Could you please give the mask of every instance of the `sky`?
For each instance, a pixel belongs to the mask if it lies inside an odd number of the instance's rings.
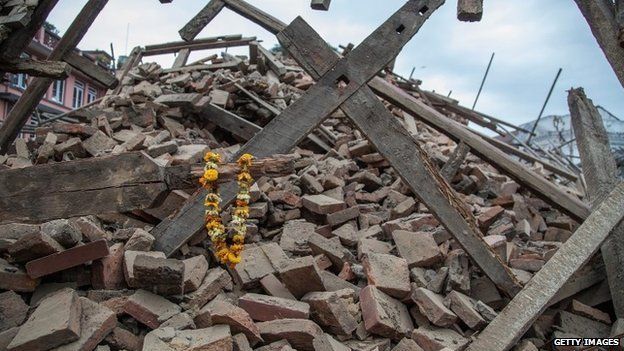
[[[544,114],[568,114],[567,90],[573,87],[584,87],[589,98],[618,117],[624,120],[624,91],[598,45],[582,15],[572,0],[545,0],[485,1],[483,19],[479,22],[461,22],[456,19],[456,0],[446,0],[445,4],[435,12],[403,50],[397,59],[395,72],[407,77],[415,66],[413,77],[422,80],[422,88],[446,95],[452,90],[451,96],[465,106],[472,106],[491,54],[495,51],[495,58],[476,108],[480,111],[518,125],[533,120],[537,117],[558,69],[563,69]],[[209,0],[175,0],[168,4],[162,4],[156,0],[110,0],[79,45],[80,49],[101,49],[110,51],[110,43],[114,45],[116,55],[127,54],[133,47],[180,40],[178,32]],[[401,0],[332,0],[329,12],[310,10],[309,0],[247,0],[287,24],[299,15],[305,20],[332,46],[350,43],[357,45],[406,2]],[[225,8],[196,38],[230,34],[257,37],[265,47],[272,48],[277,42],[275,36],[244,18]],[[63,33],[87,0],[60,1],[48,19]],[[145,58],[169,67],[174,59],[174,54]],[[207,56],[215,51],[192,53],[190,60]],[[247,54],[247,48],[230,49],[230,53]]]

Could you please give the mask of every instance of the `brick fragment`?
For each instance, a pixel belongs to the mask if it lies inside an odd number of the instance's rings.
[[[504,212],[504,208],[500,206],[494,206],[489,208],[484,211],[477,217],[477,221],[479,226],[483,232],[487,232],[487,231],[491,224],[495,222],[502,214]]]
[[[185,294],[183,298],[184,302],[183,307],[186,309],[199,309],[216,296],[224,289],[231,290],[233,285],[232,280],[228,272],[218,266],[217,268],[209,269],[202,283],[197,290],[189,294]]]
[[[320,335],[314,338],[313,343],[314,351],[351,351],[352,349],[346,346],[342,343],[334,339],[331,335],[325,333],[322,335]]]
[[[88,138],[82,143],[85,150],[91,155],[95,157],[103,154],[110,150],[118,144],[116,142],[101,131],[98,131]]]
[[[309,320],[301,319],[281,319],[272,321],[262,322],[257,324],[263,338],[269,342],[285,339],[297,350],[308,351],[314,351],[313,340],[317,337],[323,334],[323,332],[317,324]]]
[[[326,271],[321,271],[321,277],[326,291],[335,291],[343,289],[351,289],[355,291],[359,295],[361,288],[345,280],[330,272]]]
[[[93,262],[91,271],[92,277],[92,286],[96,289],[108,289],[113,290],[126,288],[123,265],[124,259],[124,245],[120,243],[112,245],[109,249],[109,255]]]
[[[354,261],[354,258],[350,251],[343,247],[341,243],[334,240],[328,239],[317,233],[313,233],[308,239],[308,244],[313,254],[317,255],[322,254],[326,255],[334,266],[334,267],[339,268],[346,262]]]
[[[283,250],[299,255],[306,255],[311,253],[311,251],[308,242],[309,237],[314,234],[315,228],[315,224],[302,220],[291,220],[293,221],[288,221],[284,224],[280,241],[280,245]]]
[[[258,328],[246,310],[228,302],[215,299],[202,308],[194,319],[196,325],[200,328],[208,327],[219,324],[229,325],[232,333],[244,333],[252,345],[263,341]]]
[[[7,350],[7,347],[17,334],[19,330],[19,328],[18,327],[14,327],[2,332],[1,330],[0,335],[0,350]]]
[[[19,295],[12,291],[7,291],[0,294],[0,333],[14,327],[20,326],[24,321],[26,319],[29,307],[28,306]]]
[[[82,240],[82,234],[69,220],[63,219],[59,219],[48,222],[41,225],[41,232],[49,236],[65,248],[69,248],[73,247]]]
[[[609,314],[592,307],[586,305],[576,300],[572,300],[570,307],[571,312],[585,317],[590,318],[596,321],[608,324],[612,324]]]
[[[445,348],[452,350],[463,350],[470,342],[470,340],[462,336],[458,333],[451,329],[440,329],[435,327],[423,326],[413,331],[412,338],[424,351],[439,351]]]
[[[413,323],[406,306],[401,302],[387,295],[374,286],[370,285],[361,290],[360,295],[360,303],[362,314],[362,318],[367,332],[398,341],[409,334],[414,328]]]
[[[368,254],[374,253],[387,254],[391,252],[393,247],[390,243],[370,238],[363,238],[358,241],[358,245],[357,250],[358,259],[361,259]]]
[[[243,309],[248,312],[252,319],[259,321],[267,321],[284,318],[301,319],[306,319],[309,317],[310,307],[308,303],[289,299],[252,293],[248,293],[239,298],[238,305]]]
[[[391,340],[387,338],[371,338],[373,339],[359,340],[350,340],[345,342],[345,345],[349,347],[355,351],[373,351],[378,350],[389,351],[391,346]]]
[[[402,299],[409,295],[410,291],[409,278],[409,270],[406,260],[389,254],[377,254],[373,253],[367,255],[363,261],[364,270],[369,284],[375,286],[380,290],[389,295],[398,299]]]
[[[33,292],[39,283],[39,280],[29,277],[25,271],[17,267],[11,265],[6,261],[0,258],[0,289],[5,290],[12,290],[18,292]]]
[[[394,351],[423,351],[423,350],[414,340],[406,338],[404,338],[391,350]]]
[[[204,255],[199,255],[194,257],[187,259],[183,261],[184,267],[184,292],[187,293],[197,290],[201,284],[203,280],[206,275],[208,268],[208,262]]]
[[[507,262],[507,240],[505,236],[501,235],[488,235],[483,238],[486,243],[496,252],[503,262]]]
[[[119,350],[136,351],[140,351],[142,347],[142,342],[140,338],[128,330],[120,327],[114,327],[110,334],[105,338],[106,343],[110,345],[114,348]]]
[[[193,319],[189,313],[183,312],[177,314],[173,316],[163,323],[161,324],[160,328],[170,327],[176,330],[193,329],[197,329]]]
[[[123,265],[124,271],[124,276],[129,287],[137,288],[138,284],[134,274],[134,263],[137,257],[142,256],[147,256],[157,258],[166,258],[165,254],[161,252],[148,252],[132,251],[126,250],[124,253],[124,261]]]
[[[64,249],[62,246],[48,235],[41,232],[36,232],[25,235],[19,239],[8,248],[8,253],[15,262],[27,262],[42,257],[63,251]]]
[[[307,194],[319,194],[323,192],[324,190],[323,185],[312,175],[308,173],[306,173],[301,176],[300,180],[303,187]]]
[[[77,340],[54,349],[54,351],[89,351],[95,349],[98,344],[114,329],[117,324],[117,319],[115,313],[111,310],[92,301],[87,298],[81,297],[79,302],[82,308],[82,316],[80,322],[80,338]]]
[[[415,232],[424,231],[429,228],[436,228],[439,224],[437,220],[432,214],[426,214],[416,213],[406,217],[405,217],[383,223],[382,228],[383,231],[386,236],[390,237],[392,233],[396,230],[403,230]]]
[[[81,317],[82,307],[78,296],[74,290],[70,289],[64,289],[43,300],[34,312],[22,326],[15,337],[8,346],[6,350],[13,351],[48,350],[55,347],[78,340],[80,338],[81,326]]]
[[[296,300],[296,299],[288,289],[286,288],[282,282],[278,280],[274,274],[269,274],[260,280],[260,284],[265,292],[270,295],[273,296],[287,299]]]
[[[318,195],[309,195],[303,196],[302,201],[303,207],[314,213],[323,215],[328,214],[335,212],[340,211],[346,208],[345,202],[334,199],[325,195],[320,194]]]
[[[156,258],[148,256],[142,255],[136,258],[133,268],[136,281],[136,287],[144,289],[160,295],[181,295],[184,291],[184,262],[173,259]]]
[[[443,257],[435,240],[431,232],[413,232],[401,230],[395,230],[392,234],[393,239],[397,247],[400,256],[406,260],[409,268],[418,267],[428,267],[433,265],[442,261]]]
[[[145,290],[137,290],[133,295],[129,297],[124,307],[124,311],[138,321],[147,326],[153,329],[157,328],[168,319],[181,312],[181,307],[158,295],[153,294]]]
[[[517,258],[509,260],[509,266],[513,268],[531,272],[537,272],[542,268],[545,263],[545,261],[541,259],[537,258]]]
[[[151,234],[144,230],[136,227],[133,234],[128,240],[125,245],[125,250],[138,251],[151,251],[153,243],[155,239]]]
[[[256,287],[262,278],[269,274],[276,273],[278,268],[283,264],[288,261],[288,258],[280,246],[276,242],[262,245],[245,245],[242,255],[242,261],[233,269],[234,277],[243,288],[248,289]]]
[[[332,212],[334,213],[327,214],[326,219],[327,224],[333,227],[341,224],[356,218],[360,215],[360,211],[358,206],[353,206],[340,211]]]
[[[356,318],[358,309],[354,302],[355,294],[353,290],[348,289],[332,292],[314,292],[306,294],[302,299],[310,305],[312,319],[322,327],[326,327],[332,333],[337,335],[350,336],[353,331],[357,328],[358,324]]]
[[[278,269],[279,274],[282,281],[289,291],[297,298],[303,297],[306,293],[316,291],[324,291],[325,289],[320,274],[320,270],[316,265],[312,256],[308,256],[290,260],[287,264],[286,264]]]
[[[464,251],[460,249],[456,249],[449,252],[447,255],[445,262],[445,266],[448,267],[448,274],[446,291],[457,290],[466,293],[470,293],[470,281],[469,260]]]
[[[355,221],[351,221],[344,224],[338,228],[332,231],[332,235],[339,237],[341,242],[345,245],[349,246],[353,246],[357,245],[358,240],[357,231],[357,226]]]
[[[246,336],[244,334],[240,333],[238,334],[237,334],[232,337],[233,341],[233,350],[236,351],[253,351]]]
[[[175,330],[172,328],[161,328],[153,330],[145,336],[143,347],[143,351],[159,350],[166,351],[182,350],[223,351],[233,351],[233,342],[229,326],[225,325],[218,325],[213,327],[193,330]]]
[[[471,298],[457,291],[451,291],[446,298],[447,304],[454,313],[469,327],[474,330],[481,330],[487,323],[474,307],[477,302],[471,301]]]
[[[435,326],[448,327],[454,324],[457,320],[457,315],[447,308],[444,304],[442,296],[436,294],[425,288],[417,288],[412,293],[412,299],[418,306],[421,313],[427,317]]]
[[[26,264],[27,274],[33,278],[37,278],[84,264],[91,261],[105,257],[110,253],[105,239],[101,239],[93,242],[78,246],[47,256],[31,261]]]

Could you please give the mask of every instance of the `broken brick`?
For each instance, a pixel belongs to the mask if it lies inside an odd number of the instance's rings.
[[[297,318],[306,319],[309,317],[310,307],[308,303],[273,296],[269,296],[251,293],[248,293],[239,298],[238,305],[250,314],[251,318],[257,321],[268,321],[283,318]]]
[[[183,261],[184,267],[184,292],[187,293],[197,290],[201,284],[207,272],[209,264],[204,255],[199,255],[194,257],[187,259]]]
[[[248,313],[242,308],[233,305],[227,302],[215,299],[202,308],[194,319],[196,326],[200,328],[208,327],[219,324],[229,325],[232,333],[244,333],[251,344],[263,341],[258,328]]]
[[[262,337],[269,342],[285,339],[297,350],[308,351],[314,351],[313,340],[318,336],[322,335],[323,333],[322,329],[315,323],[309,320],[301,319],[279,319],[275,320],[257,323],[259,329]]]
[[[102,239],[89,243],[71,248],[64,251],[60,252],[31,261],[26,264],[26,269],[29,275],[33,278],[37,278],[84,264],[97,259],[105,257],[109,254],[109,251],[106,240]]]
[[[137,290],[133,295],[128,298],[126,303],[124,306],[124,311],[138,321],[147,326],[153,329],[157,328],[164,322],[173,316],[181,312],[181,308],[177,305],[158,295],[153,294],[145,290]]]
[[[396,341],[400,340],[407,335],[413,330],[414,326],[406,306],[401,302],[387,295],[374,286],[370,285],[361,290],[360,295],[360,303],[364,324],[367,331],[374,334],[389,338]]]
[[[133,268],[136,281],[136,287],[147,290],[160,295],[181,295],[184,291],[184,276],[185,266],[183,262],[178,260],[172,259],[155,258],[150,256],[140,255],[135,259]]]
[[[425,288],[417,288],[412,293],[412,299],[418,306],[421,313],[427,317],[435,326],[448,327],[454,324],[457,319],[457,315],[447,308],[444,304],[442,296],[436,294]]]
[[[280,278],[289,291],[296,297],[299,298],[303,297],[306,293],[316,291],[324,291],[325,289],[320,275],[320,271],[316,265],[312,256],[308,256],[295,259],[292,259],[278,270]]]
[[[393,239],[397,247],[400,256],[406,260],[409,268],[418,267],[428,267],[442,261],[443,257],[433,237],[432,233],[428,232],[412,232],[401,230],[395,230],[392,234]]]
[[[410,293],[409,276],[409,272],[407,262],[405,259],[397,257],[393,255],[370,253],[363,260],[363,264],[368,283],[375,286],[380,290],[389,295],[396,298],[401,299],[405,298]]]

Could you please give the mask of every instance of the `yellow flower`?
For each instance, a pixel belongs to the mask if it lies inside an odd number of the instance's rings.
[[[237,162],[240,167],[246,167],[251,166],[252,160],[253,160],[253,156],[250,154],[246,154],[248,153],[244,154],[239,158]]]
[[[245,172],[241,172],[238,176],[237,178],[239,182],[248,183],[254,182],[253,181],[253,179],[249,173]]]
[[[213,152],[207,152],[204,157],[204,161],[207,162],[221,162],[221,155]]]
[[[235,253],[240,254],[242,252],[243,246],[244,245],[237,244],[233,244],[230,248],[231,251]]]
[[[232,239],[234,243],[239,244],[243,244],[245,239],[244,236],[238,235],[234,235]]]
[[[231,263],[231,264],[235,265],[241,262],[241,257],[233,253],[229,253],[227,258]]]
[[[206,181],[211,182],[215,182],[218,178],[219,173],[218,172],[216,169],[209,169],[205,171],[203,177]]]

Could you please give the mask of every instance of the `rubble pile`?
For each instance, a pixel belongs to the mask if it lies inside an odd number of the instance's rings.
[[[178,211],[200,184],[171,192],[150,209],[53,220],[42,224],[8,223],[0,227],[0,350],[19,351],[71,350],[311,350],[316,351],[371,350],[462,350],[510,301],[480,270],[429,210],[410,192],[391,166],[338,109],[315,130],[314,135],[293,151],[295,173],[280,177],[260,177],[252,188],[249,226],[242,262],[232,269],[216,264],[205,230],[197,234],[172,256],[153,250],[155,239],[149,230]],[[35,140],[17,139],[14,150],[0,159],[0,168],[18,168],[133,152],[144,152],[163,166],[201,163],[205,151],[216,151],[229,160],[252,135],[219,122],[218,116],[243,119],[252,128],[263,128],[273,117],[300,97],[314,82],[291,59],[280,59],[287,72],[279,75],[262,63],[252,64],[240,57],[226,55],[210,58],[211,64],[166,70],[154,63],[139,64],[123,79],[120,94],[106,96],[100,104],[68,115],[77,123],[55,121],[37,129]],[[443,173],[474,216],[486,242],[524,285],[548,261],[579,225],[472,154]],[[546,349],[552,337],[584,336],[607,337],[611,333],[611,315],[595,307],[611,300],[599,258],[592,261],[530,329],[516,351]],[[439,169],[444,167],[458,145],[418,121],[416,138]],[[574,183],[568,183],[536,164],[532,168],[571,193],[581,196]],[[385,103],[398,119],[405,122],[404,111]],[[418,91],[404,86],[411,95],[425,99]]]

